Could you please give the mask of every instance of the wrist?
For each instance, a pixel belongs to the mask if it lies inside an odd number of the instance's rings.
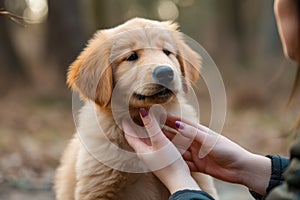
[[[256,192],[262,195],[264,195],[268,186],[271,174],[271,161],[269,158],[259,155],[255,154],[251,154],[245,163],[244,168],[241,174],[242,178],[241,180],[241,184],[245,185],[247,187],[251,190]]]
[[[167,175],[161,176],[161,173],[157,171],[156,173],[155,171],[156,176],[161,180],[166,187],[167,187],[171,194],[173,194],[178,191],[181,190],[187,189],[192,190],[201,190],[200,188],[189,172],[182,171],[176,172],[173,171],[171,174]]]

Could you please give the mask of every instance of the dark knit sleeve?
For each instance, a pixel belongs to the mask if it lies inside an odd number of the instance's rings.
[[[185,189],[187,190],[181,190],[176,192],[172,195],[170,196],[169,200],[214,200],[209,194],[203,191],[197,190],[191,190]]]
[[[269,193],[274,187],[279,185],[283,183],[284,179],[284,177],[283,175],[287,168],[290,162],[290,159],[276,155],[269,155],[266,157],[269,157],[272,161],[272,169],[271,178],[266,192]]]
[[[266,190],[266,194],[263,196],[252,191],[250,191],[251,195],[256,199],[261,200],[265,199],[265,198],[272,189],[277,186],[282,184],[284,180],[284,179],[283,175],[287,168],[290,162],[290,159],[276,155],[267,155],[266,157],[270,158],[271,160],[271,178],[270,178],[268,186]]]

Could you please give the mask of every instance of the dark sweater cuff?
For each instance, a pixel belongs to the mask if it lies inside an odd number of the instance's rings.
[[[284,180],[284,179],[283,175],[286,170],[287,166],[288,167],[290,160],[287,158],[276,155],[267,155],[266,157],[270,158],[272,162],[272,169],[271,178],[269,182],[268,188],[266,189],[266,193],[268,193],[275,187],[282,184]]]
[[[203,191],[197,190],[192,190],[184,189],[186,190],[181,190],[176,192],[170,196],[169,200],[214,200],[209,194]]]

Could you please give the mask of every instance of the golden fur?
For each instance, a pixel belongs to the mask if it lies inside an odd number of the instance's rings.
[[[117,103],[126,104],[132,118],[139,124],[139,109],[143,107],[148,109],[155,104],[161,104],[167,112],[187,117],[192,120],[197,121],[196,114],[192,107],[186,103],[185,95],[191,84],[195,83],[199,75],[200,57],[183,42],[181,33],[177,29],[177,25],[173,23],[148,20],[139,18],[135,18],[115,28],[98,31],[74,63],[70,66],[67,81],[68,85],[74,90],[78,92],[86,102],[79,116],[79,124],[76,131],[80,133],[80,137],[76,134],[67,147],[61,160],[61,164],[57,171],[55,182],[56,199],[61,200],[70,200],[74,199],[83,200],[101,199],[144,200],[157,200],[168,199],[169,193],[160,181],[151,173],[131,173],[109,167],[99,162],[97,158],[110,161],[122,169],[127,167],[135,168],[139,165],[136,157],[124,157],[116,151],[116,145],[127,151],[132,151],[125,139],[122,131],[116,123],[113,113],[112,103],[114,92],[118,85]],[[156,84],[152,76],[153,70],[159,65],[170,66],[174,72],[174,79],[172,85],[172,93],[160,98],[147,98],[155,94],[162,88]],[[201,188],[216,197],[216,193],[211,177],[198,173],[193,175]],[[138,58],[132,62],[128,59],[133,53],[137,53]],[[165,53],[166,48],[170,52],[170,56]],[[98,123],[100,123],[101,129],[99,132]],[[186,111],[182,114],[180,110]]]

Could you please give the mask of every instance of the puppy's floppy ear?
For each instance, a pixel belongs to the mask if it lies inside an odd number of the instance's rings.
[[[70,65],[67,77],[67,82],[68,86],[74,90],[79,91],[82,97],[92,100],[97,103],[101,107],[107,107],[110,101],[112,95],[113,87],[113,78],[112,69],[110,65],[109,60],[110,45],[108,40],[104,31],[98,31],[94,36],[89,42],[87,46],[81,53],[75,61]]]
[[[188,87],[195,84],[199,78],[200,71],[201,65],[201,58],[199,54],[194,51],[184,42],[182,38],[181,38],[177,41],[178,49],[178,53],[177,58],[180,64],[182,74],[183,74],[185,81],[184,86],[184,90],[187,91]]]
[[[171,31],[176,43],[178,50],[177,58],[180,64],[181,71],[183,76],[184,76],[184,80],[183,87],[184,85],[184,90],[187,91],[188,87],[195,84],[197,81],[199,77],[201,65],[201,56],[193,50],[185,43],[184,39],[183,34],[178,31],[178,26],[176,23],[172,23],[168,22],[168,27]]]

